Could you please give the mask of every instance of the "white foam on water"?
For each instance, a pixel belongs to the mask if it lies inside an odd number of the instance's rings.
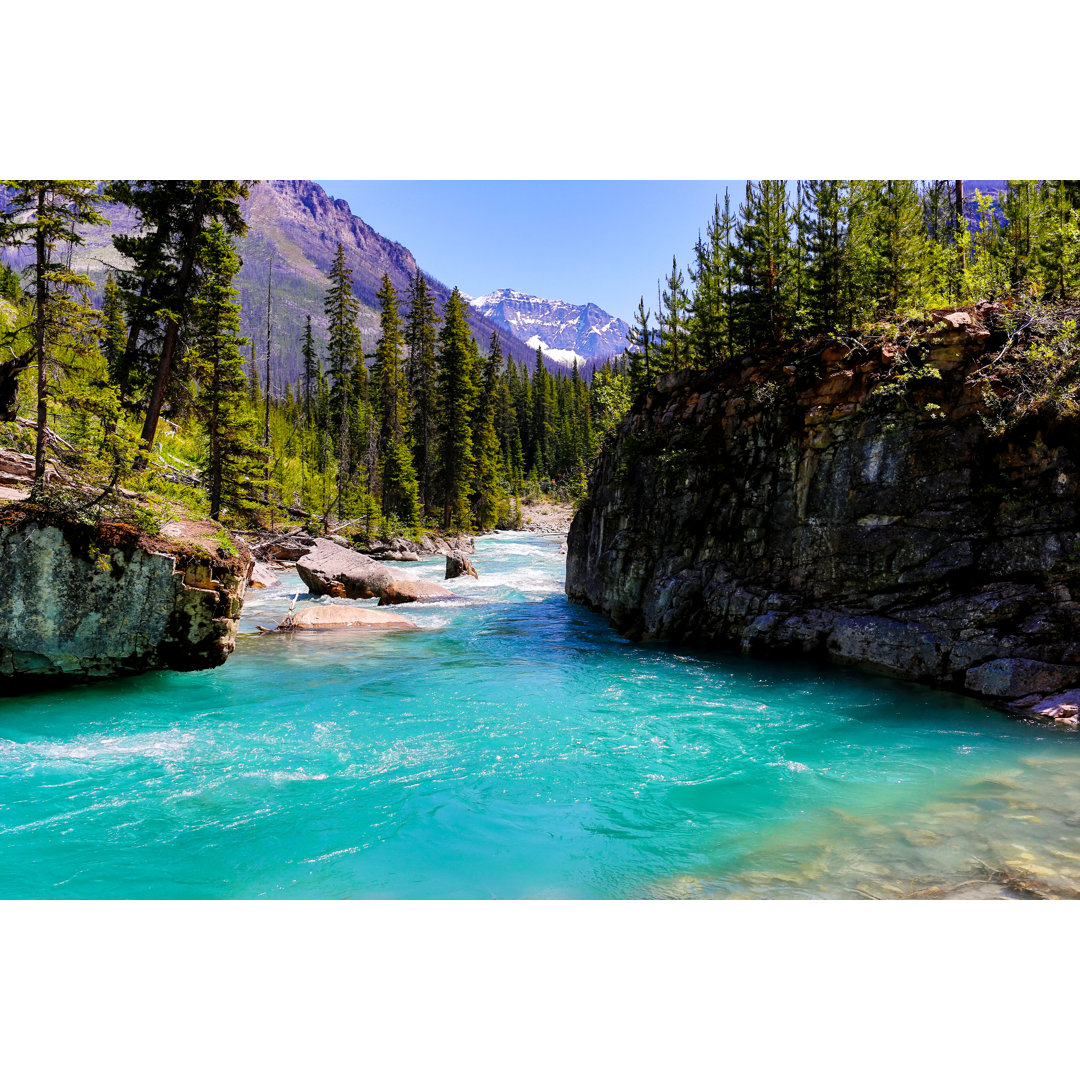
[[[168,732],[122,738],[108,737],[92,740],[83,738],[70,742],[53,740],[18,743],[5,740],[0,745],[0,753],[35,761],[60,763],[123,756],[141,755],[158,759],[181,759],[196,736],[192,733]]]

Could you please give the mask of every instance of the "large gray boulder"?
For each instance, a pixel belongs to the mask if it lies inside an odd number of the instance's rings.
[[[367,556],[328,540],[319,539],[308,553],[297,561],[295,568],[311,593],[353,599],[366,599],[381,596],[385,587],[394,578],[389,569]]]

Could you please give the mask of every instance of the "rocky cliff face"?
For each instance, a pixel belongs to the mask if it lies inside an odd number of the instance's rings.
[[[986,309],[950,314],[903,350],[887,343],[857,352],[831,341],[755,359],[723,378],[688,372],[667,375],[638,402],[594,471],[586,505],[576,516],[568,536],[567,594],[609,615],[617,629],[633,638],[660,638],[732,646],[748,653],[788,653],[865,664],[894,674],[1002,700],[1047,694],[1080,683],[1080,425],[1075,418],[1032,417],[1008,434],[994,436],[983,421],[986,393],[995,393],[977,371],[1005,339],[983,323]]]
[[[232,651],[251,557],[216,557],[201,549],[149,539],[127,524],[109,523],[93,526],[8,507],[0,515],[0,693],[35,684],[125,674],[164,668],[186,671],[219,666]]]

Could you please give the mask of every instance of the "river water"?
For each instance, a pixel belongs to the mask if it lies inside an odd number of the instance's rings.
[[[452,581],[458,602],[397,608],[420,625],[419,631],[391,634],[356,632],[258,636],[254,624],[275,624],[303,584],[291,573],[282,588],[250,593],[236,650],[225,666],[211,672],[156,674],[0,701],[0,898],[399,897],[406,898],[893,897],[965,884],[965,895],[1006,895],[1019,879],[1063,891],[1080,887],[1080,736],[1017,722],[961,697],[850,671],[622,641],[596,614],[566,602],[560,538],[505,532],[478,541],[474,560],[481,578]],[[402,567],[426,580],[442,580],[442,558]],[[340,602],[301,595],[298,605]]]

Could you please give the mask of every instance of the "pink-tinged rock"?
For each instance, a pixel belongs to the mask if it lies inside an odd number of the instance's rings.
[[[297,561],[296,569],[308,589],[316,595],[329,595],[355,599],[365,599],[381,596],[383,589],[392,579],[391,573],[385,566],[365,555],[330,541],[319,539],[314,549]]]
[[[278,629],[306,630],[317,631],[347,629],[376,630],[393,630],[416,629],[416,624],[399,615],[374,609],[340,605],[306,608],[284,622]]]
[[[959,330],[964,327],[972,325],[972,320],[969,314],[964,311],[957,311],[943,316],[943,321],[953,330]]]
[[[1080,727],[1080,689],[1069,689],[1052,696],[1032,695],[1010,702],[1011,707],[1018,709],[1037,719],[1055,722],[1063,726],[1074,728]]]
[[[249,586],[258,589],[280,586],[282,582],[265,563],[257,561],[253,564]]]
[[[400,579],[389,582],[383,589],[378,606],[417,602],[426,603],[460,599],[444,586],[433,583],[408,579]]]

